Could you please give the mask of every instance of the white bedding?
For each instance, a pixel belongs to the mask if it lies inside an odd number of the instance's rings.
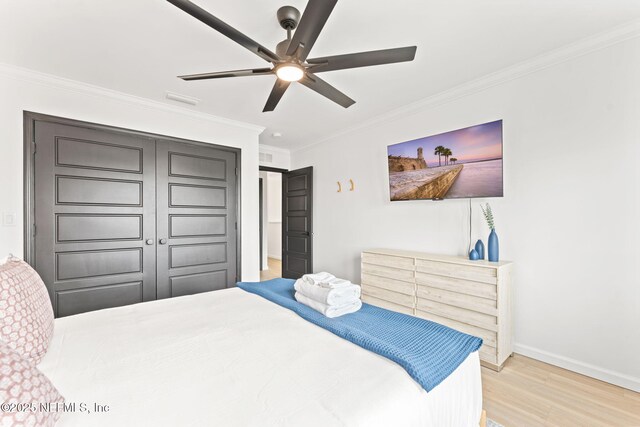
[[[219,291],[140,304],[56,319],[54,335],[49,352],[39,366],[69,402],[77,403],[75,412],[64,412],[57,426],[424,426],[477,426],[481,411],[482,397],[479,359],[476,351],[439,386],[427,393],[396,363],[363,349],[308,322],[288,310],[240,289]],[[80,402],[93,412],[94,403],[110,406],[108,413],[81,412]]]

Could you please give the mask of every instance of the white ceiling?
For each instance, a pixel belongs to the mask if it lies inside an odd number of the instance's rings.
[[[262,143],[293,149],[306,145],[381,114],[586,37],[640,18],[640,0],[397,0],[385,2],[377,0],[340,0],[313,49],[311,57],[413,45],[419,46],[414,62],[325,73],[321,76],[358,102],[347,110],[296,83],[291,86],[274,112],[261,113],[274,81],[274,76],[248,77],[210,81],[184,82],[175,77],[180,74],[228,70],[269,66],[263,60],[163,0],[0,0],[0,61],[168,103],[175,103],[164,98],[166,90],[202,99],[196,110],[228,118],[265,126]],[[304,10],[306,0],[194,0],[199,5],[272,50],[286,36],[275,18],[275,11],[285,3]],[[283,133],[281,138],[271,138],[273,132]]]

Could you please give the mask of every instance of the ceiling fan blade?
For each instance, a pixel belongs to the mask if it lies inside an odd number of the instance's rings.
[[[416,46],[407,47],[381,50],[349,54],[308,59],[307,62],[313,66],[309,69],[314,73],[353,68],[379,65],[402,62],[411,61],[415,58]]]
[[[276,62],[280,59],[277,55],[268,49],[219,19],[195,4],[187,0],[167,0],[167,1],[229,38],[269,62]]]
[[[216,72],[195,74],[178,76],[180,78],[186,81],[213,79],[232,77],[237,77],[259,75],[263,75],[272,74],[272,68],[260,68],[258,69],[253,69],[237,70],[221,72]]]
[[[304,61],[307,57],[317,38],[338,0],[309,0],[287,50],[287,55],[290,56],[296,55],[300,61]]]
[[[267,101],[263,110],[263,112],[268,112],[273,111],[279,102],[285,92],[289,86],[291,82],[286,81],[279,79],[277,79]]]
[[[318,77],[308,72],[300,81],[300,83],[320,94],[342,106],[346,109],[355,103],[355,101],[326,82]]]

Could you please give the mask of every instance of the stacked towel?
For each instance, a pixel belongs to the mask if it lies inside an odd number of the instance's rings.
[[[295,282],[294,287],[297,292],[307,297],[324,304],[338,306],[351,303],[360,298],[361,289],[359,285],[354,285],[349,282],[349,286],[342,286],[335,288],[330,288],[317,285],[313,285],[303,280],[299,280]]]
[[[295,295],[295,299],[299,302],[310,307],[328,317],[333,318],[358,311],[362,305],[360,298],[361,292],[360,286],[352,284],[350,281],[337,278],[330,273],[323,272],[305,275],[294,283]]]
[[[349,281],[344,279],[340,279],[329,273],[325,272],[319,272],[321,273],[307,274],[302,276],[301,280],[310,284],[325,288],[331,289],[344,287],[348,287],[354,285]]]
[[[319,272],[321,273],[307,274],[303,275],[299,280],[301,280],[313,285],[319,285],[324,283],[328,283],[336,278],[335,276],[327,272]]]
[[[334,306],[321,303],[298,292],[295,292],[295,299],[299,302],[321,313],[328,318],[333,318],[356,312],[362,307],[362,303],[360,299],[357,299],[347,304],[339,306]]]

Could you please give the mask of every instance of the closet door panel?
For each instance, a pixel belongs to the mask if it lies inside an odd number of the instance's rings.
[[[237,152],[204,145],[194,145],[168,140],[158,140],[156,144],[157,196],[157,234],[158,238],[157,257],[158,298],[165,298],[234,287],[237,280],[237,174]]]
[[[55,315],[59,317],[104,308],[156,299],[155,208],[155,145],[153,139],[115,130],[109,131],[86,126],[36,120],[33,129],[36,146],[35,158],[35,250],[32,264],[41,276],[49,291]]]

